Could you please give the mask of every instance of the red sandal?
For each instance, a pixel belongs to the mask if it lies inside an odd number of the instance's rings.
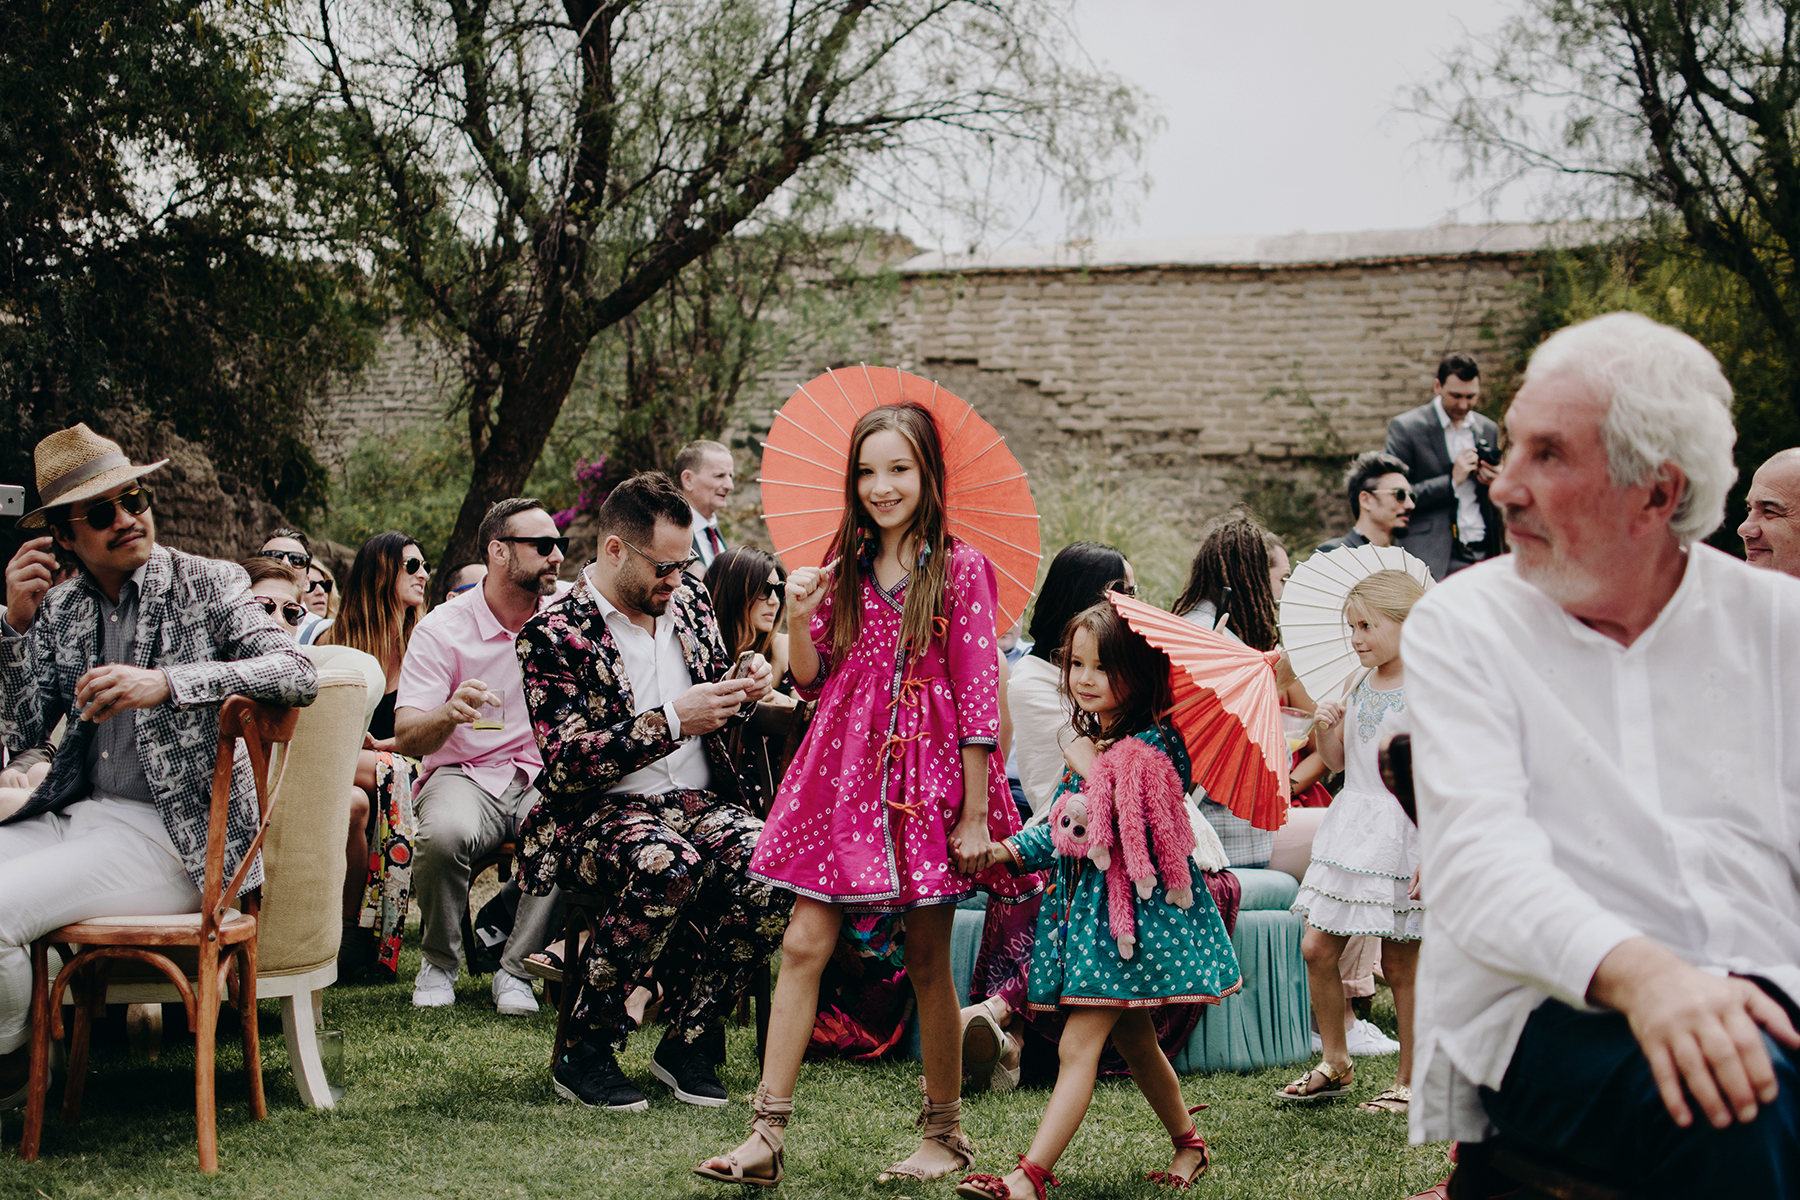
[[[962,1180],[957,1187],[955,1194],[968,1200],[1010,1200],[1012,1190],[1003,1177],[990,1174],[973,1174]],[[1060,1186],[1060,1181],[1049,1170],[1039,1166],[1022,1154],[1018,1156],[1019,1169],[1025,1173],[1034,1190],[1037,1200],[1047,1200],[1047,1188]]]
[[[1199,1150],[1201,1158],[1198,1167],[1185,1178],[1168,1171],[1147,1172],[1144,1179],[1166,1186],[1187,1190],[1210,1166],[1210,1155],[1205,1139],[1198,1134],[1197,1125],[1191,1125],[1188,1133],[1171,1137],[1173,1148],[1177,1151],[1189,1149]],[[1188,1109],[1190,1115],[1209,1107],[1203,1103]]]

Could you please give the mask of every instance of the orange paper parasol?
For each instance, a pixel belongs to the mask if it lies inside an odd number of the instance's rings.
[[[1290,799],[1289,754],[1281,722],[1275,671],[1281,652],[1254,650],[1243,643],[1114,591],[1107,596],[1131,627],[1168,655],[1173,665],[1171,721],[1181,733],[1192,763],[1194,779],[1215,800],[1259,829],[1277,830],[1285,824]]]
[[[1037,515],[1022,468],[997,432],[963,400],[925,379],[894,369],[861,367],[835,369],[804,384],[780,410],[763,445],[761,484],[763,511],[777,552],[789,569],[820,565],[833,550],[832,541],[841,521],[851,432],[860,415],[878,406],[912,401],[933,413],[946,459],[946,502],[949,534],[979,549],[994,566],[998,579],[999,633],[1003,634],[1022,617],[1035,582],[1040,546]]]

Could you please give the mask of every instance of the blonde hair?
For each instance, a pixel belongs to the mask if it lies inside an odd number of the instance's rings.
[[[1382,615],[1398,623],[1404,623],[1414,605],[1425,593],[1425,587],[1408,573],[1398,569],[1386,569],[1374,572],[1353,586],[1346,595],[1343,610],[1344,618],[1349,621],[1352,608]]]

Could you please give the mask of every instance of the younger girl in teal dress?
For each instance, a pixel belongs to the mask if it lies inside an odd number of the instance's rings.
[[[1209,1165],[1206,1145],[1195,1127],[1171,1064],[1158,1045],[1149,1009],[1165,1004],[1215,1003],[1240,988],[1239,967],[1226,930],[1198,868],[1189,860],[1185,908],[1170,899],[1167,879],[1157,879],[1148,897],[1134,900],[1135,950],[1123,955],[1109,916],[1107,874],[1087,858],[1061,857],[1052,845],[1052,825],[1040,823],[989,847],[986,861],[1008,863],[1015,872],[1047,870],[1051,881],[1042,900],[1029,979],[1028,1004],[1037,1011],[1065,1011],[1058,1081],[1030,1149],[1007,1176],[970,1175],[956,1189],[971,1200],[1044,1200],[1046,1187],[1058,1182],[1050,1172],[1078,1129],[1091,1102],[1101,1054],[1109,1037],[1171,1138],[1176,1152],[1168,1169],[1148,1178],[1186,1188]],[[1170,704],[1169,659],[1128,626],[1108,602],[1083,611],[1066,627],[1062,652],[1064,691],[1074,705],[1073,724],[1080,737],[1066,752],[1069,764],[1056,795],[1079,791],[1097,756],[1129,737],[1158,752],[1178,796],[1190,786],[1190,765],[1179,733],[1157,721]],[[1124,869],[1117,857],[1110,870]]]

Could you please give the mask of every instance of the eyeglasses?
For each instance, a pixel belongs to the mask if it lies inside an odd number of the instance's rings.
[[[266,549],[258,552],[257,557],[266,557],[283,562],[295,568],[305,569],[311,566],[311,556],[301,552]]]
[[[665,561],[656,560],[621,537],[621,542],[634,552],[651,564],[655,574],[659,578],[681,571],[700,561],[699,555],[691,555],[681,560]]]
[[[449,595],[455,595],[460,594],[478,586],[479,581],[473,581],[468,583],[462,584],[450,589]]]
[[[1117,582],[1109,586],[1109,590],[1130,597],[1136,597],[1137,591],[1135,584],[1121,582]]]
[[[1413,493],[1409,488],[1399,487],[1388,489],[1366,489],[1373,495],[1392,495],[1397,502],[1404,503],[1413,498]]]
[[[140,487],[135,487],[113,499],[103,500],[89,506],[83,518],[93,530],[104,532],[115,523],[117,507],[134,516],[143,513],[149,507],[150,498],[146,490]]]
[[[429,573],[429,564],[425,559],[418,557],[408,557],[402,562],[403,574],[412,575],[422,573]]]
[[[502,542],[527,544],[531,545],[539,556],[548,558],[553,549],[566,555],[571,541],[567,536],[518,537],[508,536],[493,539]]]
[[[322,578],[309,580],[307,589],[308,593],[320,591],[329,596],[335,588],[332,579]]]
[[[255,597],[256,602],[267,615],[274,616],[279,608],[282,620],[290,627],[297,627],[308,611],[302,605],[293,601],[279,603],[271,597]]]

